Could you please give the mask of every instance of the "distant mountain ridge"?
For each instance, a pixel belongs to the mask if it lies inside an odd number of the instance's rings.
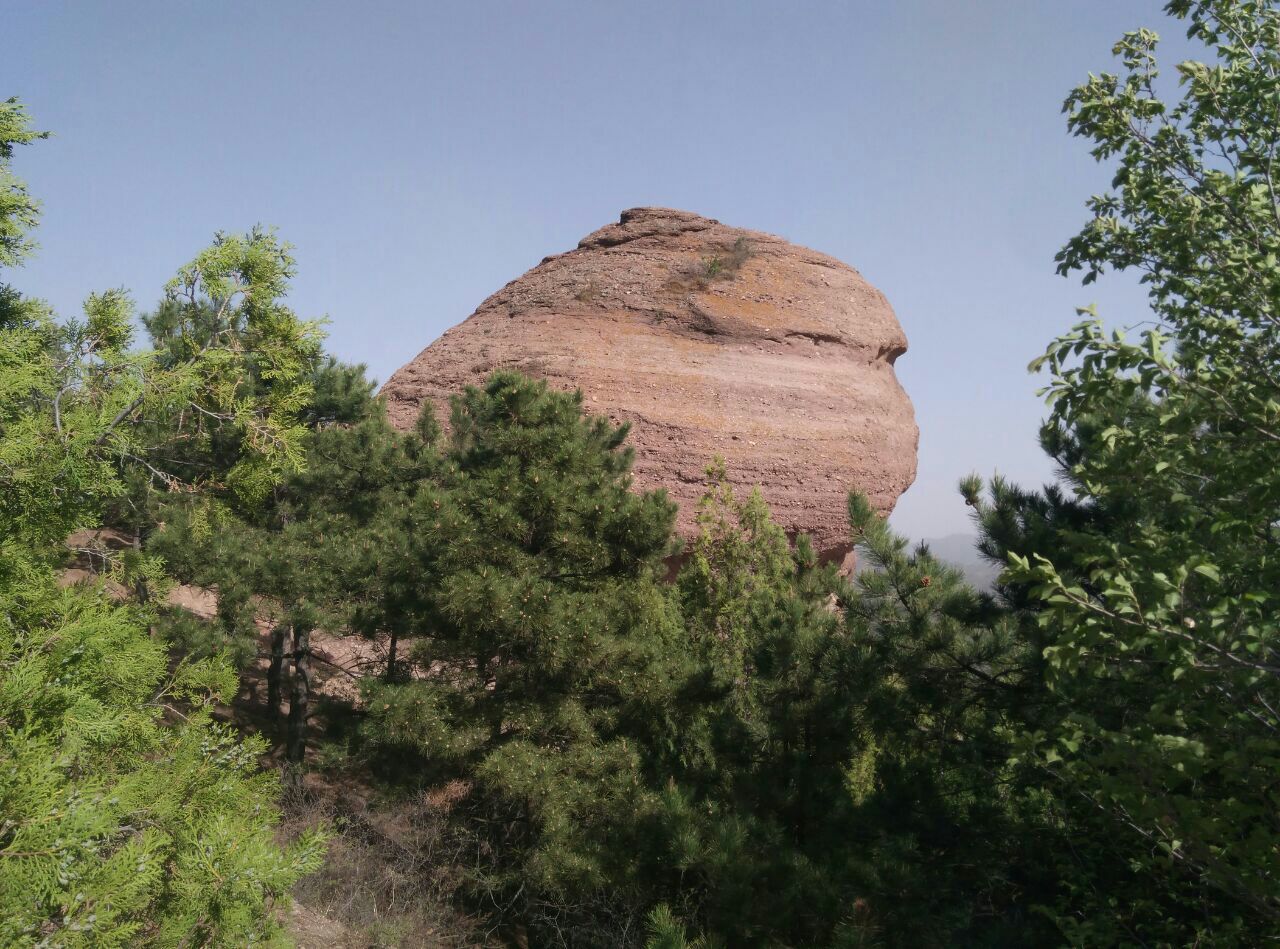
[[[1002,567],[987,560],[977,549],[977,536],[973,534],[955,533],[944,537],[923,539],[934,556],[960,569],[971,584],[980,590],[990,591],[996,579],[1002,571]]]

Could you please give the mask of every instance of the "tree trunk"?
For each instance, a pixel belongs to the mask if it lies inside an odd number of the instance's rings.
[[[388,656],[385,677],[387,683],[393,683],[395,680],[395,668],[397,659],[398,633],[393,629],[390,633],[389,651]]]
[[[812,764],[812,753],[810,735],[810,724],[807,715],[803,723],[802,738],[804,753],[801,759],[799,777],[798,801],[799,805],[797,817],[796,836],[798,844],[803,849],[807,841],[809,820],[808,816],[810,801],[810,784],[809,777]]]
[[[288,761],[294,765],[301,765],[305,756],[307,723],[310,693],[309,685],[310,663],[309,649],[310,629],[306,624],[296,624],[293,628],[293,654],[294,662],[287,735],[286,752]]]
[[[134,578],[133,585],[133,592],[136,600],[140,603],[145,603],[149,601],[149,591],[147,582],[145,576],[139,575]],[[133,535],[132,546],[137,555],[140,567],[142,552],[142,542],[140,530]]]
[[[273,629],[271,639],[271,657],[267,675],[267,707],[272,718],[279,719],[282,696],[282,682],[286,636],[290,627],[284,623],[279,623]]]

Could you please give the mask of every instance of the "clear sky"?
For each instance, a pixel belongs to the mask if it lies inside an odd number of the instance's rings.
[[[955,481],[970,470],[1038,483],[1052,474],[1034,439],[1043,409],[1025,365],[1075,319],[1074,306],[1095,302],[1117,324],[1143,319],[1143,293],[1129,280],[1112,277],[1087,288],[1054,275],[1053,254],[1086,218],[1083,200],[1106,186],[1108,175],[1064,129],[1061,100],[1089,72],[1113,67],[1109,48],[1123,31],[1149,25],[1165,35],[1169,63],[1190,54],[1181,30],[1163,17],[1159,0],[725,0],[565,0],[326,2],[318,0],[114,1],[3,0],[0,96],[19,95],[55,138],[21,151],[16,166],[45,206],[38,254],[11,282],[71,314],[90,290],[124,285],[145,308],[158,300],[164,281],[217,231],[270,223],[295,245],[300,268],[290,299],[300,314],[330,316],[331,350],[385,378],[494,290],[634,205],[670,205],[785,237],[848,261],[888,295],[911,343],[897,370],[915,405],[921,431],[918,480],[894,513],[897,526],[916,537],[969,529]]]

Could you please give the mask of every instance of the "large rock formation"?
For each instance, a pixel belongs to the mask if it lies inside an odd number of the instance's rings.
[[[724,456],[732,482],[744,488],[759,485],[777,520],[790,532],[807,532],[825,557],[842,557],[849,549],[845,502],[849,488],[860,488],[886,515],[915,477],[918,432],[909,399],[895,377],[893,361],[907,349],[906,338],[886,298],[848,265],[767,234],[733,228],[688,212],[639,207],[583,239],[575,250],[552,256],[490,297],[465,321],[451,329],[393,375],[383,390],[393,422],[408,428],[425,402],[447,421],[449,395],[501,368],[517,369],[566,389],[581,388],[588,410],[631,422],[637,487],[664,487],[680,505],[678,528],[686,538],[695,532],[695,503],[704,488],[704,468],[716,454]]]

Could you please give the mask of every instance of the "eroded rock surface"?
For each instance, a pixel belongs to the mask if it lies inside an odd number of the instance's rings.
[[[717,453],[725,458],[732,482],[744,490],[758,484],[778,521],[790,532],[808,532],[824,557],[840,558],[849,550],[845,499],[850,488],[859,487],[886,515],[915,477],[918,433],[910,401],[894,375],[893,363],[908,344],[888,301],[849,265],[768,234],[734,228],[689,212],[639,207],[583,239],[575,250],[552,256],[484,301],[472,316],[451,329],[393,375],[382,390],[394,423],[409,428],[424,403],[433,403],[442,422],[448,419],[448,397],[498,369],[516,369],[565,389],[581,388],[588,410],[632,423],[629,442],[636,449],[635,482],[641,488],[665,487],[680,506],[678,529],[685,538],[694,535],[696,502],[704,487],[704,468]]]

